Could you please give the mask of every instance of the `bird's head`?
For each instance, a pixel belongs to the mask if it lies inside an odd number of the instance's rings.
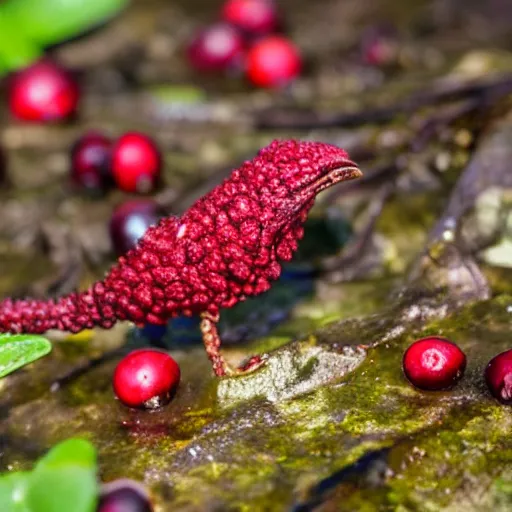
[[[262,203],[270,207],[275,217],[271,222],[281,228],[287,223],[301,220],[312,205],[316,196],[322,191],[338,183],[361,177],[362,173],[355,163],[351,161],[347,152],[342,149],[330,144],[318,142],[288,140],[284,141],[275,141],[261,150],[251,162],[252,170],[252,180],[257,188]]]

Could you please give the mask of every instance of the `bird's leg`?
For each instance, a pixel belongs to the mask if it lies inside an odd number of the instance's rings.
[[[219,314],[213,314],[206,312],[201,315],[200,329],[201,329],[203,340],[207,354],[212,364],[213,369],[216,376],[226,376],[239,375],[251,372],[255,370],[265,363],[266,358],[261,356],[253,356],[241,368],[233,368],[226,362],[220,351],[221,342],[217,327],[219,319]]]
[[[219,314],[213,314],[206,312],[201,315],[200,329],[202,333],[203,341],[208,357],[211,361],[214,373],[218,376],[223,376],[229,374],[229,367],[220,352],[221,340],[217,328],[217,323],[219,320]]]

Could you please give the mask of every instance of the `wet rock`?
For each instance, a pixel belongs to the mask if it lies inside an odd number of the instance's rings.
[[[253,373],[240,377],[224,379],[219,383],[217,394],[221,407],[231,407],[241,401],[245,401],[255,398],[263,398],[271,402],[276,402],[292,398],[298,395],[309,392],[340,379],[360,365],[366,357],[366,352],[363,348],[355,346],[345,346],[337,353],[328,347],[315,345],[313,337],[311,341],[297,342],[286,346],[271,354],[264,366]]]

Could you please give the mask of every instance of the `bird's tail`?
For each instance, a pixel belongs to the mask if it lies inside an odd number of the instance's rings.
[[[50,329],[57,329],[75,332],[96,326],[111,328],[117,319],[103,283],[99,282],[92,286],[89,290],[79,293],[73,293],[57,299],[42,300],[34,299],[27,299],[13,300],[8,298],[0,301],[0,332],[21,333],[43,333]]]

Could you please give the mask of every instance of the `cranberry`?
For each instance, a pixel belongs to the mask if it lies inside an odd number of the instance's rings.
[[[238,27],[249,35],[258,36],[269,34],[277,30],[279,25],[278,16],[276,5],[273,0],[227,0],[224,4],[222,10],[222,18],[227,22]]]
[[[109,226],[110,235],[114,249],[117,255],[121,255],[132,249],[150,226],[156,224],[161,216],[162,216],[157,203],[149,199],[134,199],[123,203],[115,209],[112,215]]]
[[[153,508],[145,490],[139,483],[128,479],[121,479],[108,483],[103,486],[101,494],[97,508],[97,512],[153,512]]]
[[[485,371],[485,379],[490,390],[493,396],[503,403],[508,404],[512,404],[512,349],[499,354],[492,359],[488,364]]]
[[[438,390],[450,388],[462,377],[466,366],[466,359],[465,355],[457,345],[445,339],[436,337],[428,337],[414,342],[406,351],[403,358],[403,370],[407,378],[415,387],[426,390]]]
[[[252,45],[254,46],[248,51],[246,71],[248,78],[254,85],[264,87],[274,87],[283,86],[289,83],[299,75],[302,67],[301,58],[297,47],[287,38],[280,36],[269,36]]]
[[[90,190],[105,190],[110,184],[110,176],[108,167],[112,142],[109,138],[98,132],[89,132],[76,141],[71,152],[71,176],[74,183],[83,188]]]
[[[76,111],[79,99],[79,91],[76,83],[68,71],[48,59],[43,59],[13,75],[9,84],[8,95],[9,108],[13,116],[20,120],[27,121],[55,121],[70,117]]]
[[[122,359],[116,367],[113,378],[113,386],[115,394],[124,405],[131,407],[155,409],[162,406],[170,401],[172,393],[178,385],[180,378],[180,368],[173,358],[165,352],[153,349],[140,349],[132,352]]]
[[[236,69],[241,68],[244,56],[245,48],[245,44],[242,36],[236,28],[230,25],[223,23],[216,23],[205,28],[196,34],[187,49],[187,57],[192,67],[200,71],[208,72],[213,71],[225,71],[229,69]]]
[[[393,27],[385,26],[373,26],[365,30],[361,37],[361,51],[364,62],[372,66],[383,67],[394,65],[397,61],[399,52],[399,43],[397,34]]]
[[[154,189],[159,182],[162,164],[162,158],[159,149],[153,140],[145,134],[137,132],[128,132],[119,138],[115,143],[112,149],[111,166],[113,177],[119,189],[129,192],[134,192],[147,193]]]

